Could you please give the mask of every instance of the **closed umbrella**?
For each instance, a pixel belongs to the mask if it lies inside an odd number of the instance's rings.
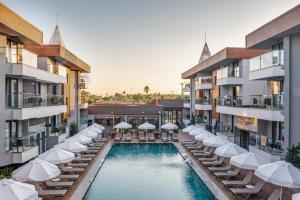
[[[271,162],[267,159],[263,157],[251,152],[246,152],[248,153],[245,153],[231,157],[230,162],[230,164],[238,167],[244,169],[253,170],[257,169],[260,165],[263,165]]]
[[[214,153],[219,156],[226,157],[230,157],[242,154],[247,152],[247,150],[233,143],[230,143],[226,144],[217,148],[216,149]]]
[[[170,130],[173,130],[178,129],[178,126],[172,123],[167,123],[161,126],[162,129]]]
[[[114,128],[119,129],[127,129],[132,128],[132,125],[125,122],[122,122],[118,123],[118,124],[114,126]]]
[[[54,146],[65,150],[70,151],[74,153],[83,152],[81,151],[86,151],[88,149],[87,146],[81,144],[73,140],[66,140],[66,141],[57,145]]]
[[[67,163],[73,160],[75,157],[74,153],[67,151],[57,147],[55,147],[45,152],[37,157],[45,161],[49,162],[53,164],[58,164]]]
[[[69,138],[68,140],[72,140],[77,142],[81,144],[88,144],[92,142],[92,139],[83,135],[76,135],[74,136]]]
[[[93,131],[84,129],[85,130],[80,131],[77,135],[80,135],[88,137],[93,139],[98,138],[98,133]]]
[[[295,188],[300,188],[300,170],[294,166],[292,164],[285,161],[278,161],[276,162],[270,163],[263,165],[259,166],[255,171],[255,175],[265,181],[281,187],[281,195],[282,193],[282,187]]]
[[[196,128],[195,125],[190,125],[188,126],[181,131],[183,132],[189,132],[195,129]]]
[[[148,130],[152,130],[156,128],[155,125],[154,125],[150,123],[146,122],[138,126],[138,129]]]
[[[38,193],[35,189],[35,186],[30,184],[18,182],[12,179],[4,179],[0,181],[0,189],[1,199],[10,200],[38,200]]]
[[[214,136],[216,137],[211,137],[207,139],[203,140],[203,144],[207,146],[214,147],[219,147],[228,143],[228,141],[223,138],[219,136]]]
[[[32,161],[13,171],[12,176],[15,180],[24,182],[28,181],[32,181],[36,182],[49,180],[54,178],[61,174],[61,172],[57,166],[53,164],[38,158],[37,158]]]
[[[196,140],[202,141],[212,137],[214,137],[216,136],[212,134],[207,132],[200,132],[200,134],[197,134],[195,137]]]

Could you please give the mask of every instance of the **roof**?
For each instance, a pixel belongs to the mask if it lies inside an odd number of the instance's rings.
[[[129,104],[92,104],[94,105],[89,105],[88,110],[88,114],[101,115],[159,115],[163,113],[163,107],[159,105],[153,105]]]
[[[51,38],[49,42],[49,44],[56,45],[58,45],[65,46],[61,35],[59,29],[58,25],[56,25],[56,26],[53,33]]]
[[[51,57],[56,60],[60,62],[64,65],[72,69],[73,70],[77,70],[84,73],[88,73],[91,71],[91,67],[86,63],[71,52],[63,46],[61,45],[53,45],[50,44],[46,45],[38,46],[30,45],[26,45],[25,48],[41,57]]]
[[[43,32],[41,31],[26,20],[1,3],[0,4],[0,33],[6,35],[13,37],[14,37],[24,44],[39,45],[43,44]]]
[[[287,35],[292,34],[300,33],[300,4],[295,7],[291,9],[274,19],[267,23],[250,33],[246,36],[246,47],[249,48],[269,48],[272,43],[276,42],[280,39]]]
[[[233,61],[239,59],[245,59],[253,57],[260,55],[264,52],[266,51],[262,50],[257,50],[242,48],[230,47],[226,47],[217,53],[208,58],[202,62],[191,68],[183,73],[182,74],[182,78],[185,79],[193,77],[195,77],[199,71],[209,70],[214,67],[228,64]]]
[[[211,56],[211,55],[210,51],[206,42],[205,43],[200,57],[199,62],[200,63]]]
[[[164,106],[162,107],[165,109],[182,109],[183,107],[183,100],[181,99],[158,99],[158,103],[157,101],[158,105]]]

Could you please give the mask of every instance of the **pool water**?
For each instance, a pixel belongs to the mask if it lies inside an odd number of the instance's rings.
[[[105,161],[90,187],[85,197],[86,200],[172,200],[211,200],[215,198],[196,174],[184,161],[182,157],[177,150],[172,144],[114,144]]]

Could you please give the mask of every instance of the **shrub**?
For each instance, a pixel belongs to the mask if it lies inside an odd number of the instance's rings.
[[[6,178],[10,177],[11,174],[14,169],[13,167],[9,166],[5,167],[4,167],[0,169],[0,180]]]
[[[288,149],[287,155],[286,155],[285,159],[286,161],[291,163],[296,167],[300,169],[300,143],[296,144],[298,145],[294,145],[289,148]]]
[[[78,127],[76,123],[77,122],[71,122],[70,127],[70,136],[74,136],[78,131]]]

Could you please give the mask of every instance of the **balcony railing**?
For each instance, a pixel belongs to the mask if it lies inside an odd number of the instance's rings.
[[[37,68],[37,55],[23,48],[15,47],[5,47],[1,46],[0,49],[3,49],[6,53],[6,60],[8,63],[19,64],[24,64],[33,67]]]
[[[271,154],[274,155],[279,155],[283,153],[283,151],[281,141],[264,136],[257,133],[250,133],[249,136],[249,145],[256,147],[256,148]]]
[[[250,71],[261,70],[261,69],[276,66],[283,66],[284,64],[284,51],[282,50],[275,50],[270,52],[269,52],[260,56],[255,57],[250,59]]]
[[[65,124],[60,124],[56,125],[57,126],[51,128],[51,134],[54,135],[61,135],[66,133],[66,129],[67,125]]]
[[[46,98],[36,94],[22,93],[11,94],[7,95],[7,106],[10,108],[29,108],[33,107],[50,106],[64,105],[64,96],[58,95],[51,95],[46,97]]]
[[[196,104],[207,105],[211,105],[211,100],[209,99],[196,99],[195,102]]]
[[[223,97],[219,98],[218,103],[218,105],[222,106],[239,107],[248,107],[259,108],[275,110],[278,109],[282,109],[284,108],[283,99],[283,95],[274,94],[272,95],[251,95],[250,98],[250,103],[249,105],[243,104],[242,96],[230,97]]]
[[[29,133],[28,134],[28,135],[22,137],[14,138],[11,143],[11,152],[18,153],[26,151],[34,147],[38,146],[37,136],[37,133],[33,132]]]
[[[86,116],[80,116],[80,124],[83,125],[87,124],[88,122],[88,117]]]

